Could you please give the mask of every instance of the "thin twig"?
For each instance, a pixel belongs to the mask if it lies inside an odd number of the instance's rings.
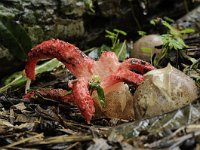
[[[191,65],[190,68],[191,69],[198,63],[200,62],[200,58],[196,60],[196,62]]]
[[[45,139],[42,141],[40,141],[36,143],[32,143],[32,145],[37,144],[37,145],[52,144],[64,143],[71,142],[75,142],[88,141],[93,139],[94,138],[90,135],[84,135],[86,136],[82,135],[69,135],[71,136],[67,135],[62,135],[60,136],[52,137]]]
[[[152,148],[161,148],[170,146],[170,148],[173,148],[179,145],[186,140],[193,137],[194,136],[200,135],[200,131],[198,131],[200,128],[200,126],[198,125],[193,125],[195,124],[191,125],[190,125],[182,127],[178,129],[172,134],[160,140],[154,142],[150,144],[145,144],[145,147]],[[176,137],[178,133],[182,132],[180,131],[184,131],[184,135],[185,134],[187,135],[185,135],[181,137]],[[189,133],[187,134],[187,132],[191,132]]]
[[[65,149],[65,150],[69,150],[73,148],[81,142],[76,142],[70,145],[70,146]]]
[[[7,148],[15,146],[29,141],[34,139],[41,140],[39,139],[44,137],[42,132],[41,134],[37,134],[33,136],[26,138],[23,139],[18,141],[5,146],[5,148]]]
[[[188,139],[189,139],[196,136],[200,135],[200,131],[196,131],[198,132],[191,133],[176,139],[174,141],[175,143],[168,149],[172,149],[178,146],[182,143]]]

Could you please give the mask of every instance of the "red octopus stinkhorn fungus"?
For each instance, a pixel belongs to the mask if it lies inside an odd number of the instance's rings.
[[[103,89],[106,95],[107,94],[115,89],[117,84],[121,86],[124,85],[124,82],[133,83],[137,85],[141,84],[145,78],[141,75],[131,71],[132,69],[136,70],[142,74],[146,73],[148,71],[155,69],[151,64],[142,60],[134,58],[130,58],[121,63],[119,62],[117,57],[114,52],[106,52],[102,53],[101,57],[96,61],[92,59],[87,56],[76,47],[69,43],[59,40],[51,40],[45,41],[40,44],[36,46],[29,52],[28,56],[28,60],[25,68],[26,76],[31,80],[35,80],[35,67],[38,61],[42,59],[51,58],[56,58],[63,63],[66,67],[77,79],[73,80],[69,85],[72,89],[72,94],[65,94],[68,92],[64,90],[53,89],[49,90],[39,90],[38,92],[43,95],[47,95],[51,97],[56,97],[64,102],[73,102],[79,109],[81,113],[87,122],[89,124],[95,112],[95,107],[93,106],[98,106],[97,102],[94,99],[90,94],[89,87],[89,83],[94,76],[98,76],[100,81],[100,85]],[[25,95],[24,98],[30,98],[35,93],[33,92]]]

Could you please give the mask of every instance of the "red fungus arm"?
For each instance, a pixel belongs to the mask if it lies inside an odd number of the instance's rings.
[[[28,58],[27,63],[25,69],[26,74],[29,79],[34,80],[35,80],[35,67],[38,61],[42,59],[52,58],[56,58],[60,61],[65,65],[67,69],[69,69],[71,73],[75,75],[77,77],[84,76],[88,76],[92,73],[88,72],[88,70],[91,70],[94,60],[88,57],[76,47],[73,45],[69,43],[60,40],[56,40],[52,39],[54,40],[50,40],[43,42],[40,44],[31,49],[31,50],[28,55]]]
[[[120,68],[120,69],[127,68],[129,70],[134,69],[143,74],[149,71],[156,69],[156,68],[149,63],[145,61],[138,59],[134,58],[130,58],[121,63]]]
[[[89,89],[89,83],[87,79],[85,78],[79,78],[72,83],[73,84],[72,89],[74,98],[74,102],[78,107],[81,113],[87,122],[88,123],[90,123],[90,121],[95,112],[94,103],[93,99],[90,94]]]
[[[89,124],[95,111],[93,98],[90,95],[90,93],[88,89],[89,87],[88,80],[84,78],[80,78],[74,81],[73,80],[72,90],[73,90],[72,94],[67,94],[67,91],[62,89],[41,89],[30,92],[23,96],[23,99],[27,100],[28,99],[32,98],[35,96],[40,95],[44,97],[49,98],[60,101],[65,103],[70,102],[75,104],[79,109],[81,113],[87,122]]]
[[[62,102],[66,103],[69,102],[73,102],[73,100],[74,98],[72,94],[68,94],[68,91],[61,89],[40,89],[36,90],[29,92],[23,96],[23,99],[27,100],[33,98],[33,97],[38,95],[42,96],[46,98],[48,98]]]
[[[127,69],[121,69],[117,71],[111,75],[105,78],[101,83],[101,87],[105,88],[113,85],[119,82],[133,83],[137,85],[141,84],[143,82],[144,78],[142,75],[138,74]]]

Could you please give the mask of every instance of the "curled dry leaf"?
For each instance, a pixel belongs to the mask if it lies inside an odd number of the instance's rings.
[[[139,86],[134,95],[134,101],[135,101],[134,105],[135,115],[137,119],[155,116],[158,115],[169,112],[182,107],[190,103],[198,97],[198,91],[197,87],[194,82],[191,78],[169,64],[168,66],[162,69],[159,69],[148,72],[145,76],[145,79],[143,83]]]
[[[151,60],[150,59],[151,55],[156,54],[157,54],[161,51],[159,50],[161,49],[155,48],[162,45],[163,43],[160,35],[153,34],[151,35],[147,35],[142,37],[133,44],[133,49],[131,51],[131,57],[137,58],[147,61]],[[147,49],[149,49],[148,51],[147,53]]]

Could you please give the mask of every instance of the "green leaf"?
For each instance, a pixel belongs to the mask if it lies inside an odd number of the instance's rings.
[[[25,84],[27,80],[27,79],[24,74],[23,76],[23,74],[22,71],[15,73],[4,80],[5,86],[4,86],[0,88],[0,92],[3,92],[7,90],[8,88],[16,86],[21,86]],[[36,70],[37,74],[43,73],[44,72],[51,71],[56,68],[64,64],[62,64],[62,63],[55,58],[42,64],[36,67]]]
[[[121,44],[116,45],[119,47],[116,47],[117,50],[115,52],[117,55],[120,61],[121,59],[122,61],[125,60],[127,51],[126,44],[126,40]],[[116,48],[114,48],[114,49],[115,49]]]
[[[117,29],[112,30],[117,33],[119,33],[125,36],[128,34],[124,31]]]
[[[142,46],[141,51],[147,53],[151,53],[152,51],[152,49],[147,47],[143,47]]]
[[[103,44],[98,50],[98,56],[100,57],[103,52],[110,50],[110,47],[106,45]]]
[[[4,17],[0,17],[0,37],[4,37],[0,39],[2,45],[9,49],[11,53],[19,59],[23,61],[25,61],[27,56],[27,52],[31,49],[32,45],[30,37],[28,35],[21,25],[14,21],[10,19]]]
[[[106,35],[105,37],[112,39],[116,38],[116,35]]]
[[[142,37],[146,35],[147,33],[144,31],[137,31],[140,36]]]
[[[95,10],[93,9],[94,5],[93,7],[93,1],[91,0],[84,0],[84,1],[86,8],[87,8],[93,13],[95,13]]]
[[[170,34],[165,34],[161,36],[162,40],[164,44],[164,47],[170,50],[174,49],[177,50],[182,50],[182,49],[187,47],[187,46],[182,38],[178,36],[174,36]]]
[[[179,35],[179,31],[172,26],[167,22],[166,21],[162,21],[162,24],[169,29],[170,33],[173,35]]]
[[[166,16],[164,16],[164,20],[166,20],[168,22],[174,23],[174,20]]]
[[[105,97],[103,89],[101,86],[98,86],[96,90],[97,90],[98,97],[100,102],[101,106],[105,107]]]
[[[157,20],[154,19],[150,20],[150,24],[154,25],[155,26],[156,25],[156,21]]]
[[[111,49],[110,47],[111,51],[115,52],[118,57],[120,60],[124,60],[126,57],[126,41],[124,41],[121,45],[120,41],[119,37],[118,39],[119,34],[126,35],[127,33],[121,30],[117,29],[113,29],[113,32],[106,30],[105,30],[107,34],[105,37],[110,38],[112,42],[112,46]]]
[[[91,93],[95,90],[97,91],[98,98],[100,102],[101,106],[103,106],[104,108],[105,104],[105,97],[103,89],[100,85],[100,77],[96,75],[93,75],[91,81],[89,83],[89,87],[90,85],[89,89]]]
[[[108,35],[113,35],[115,38],[116,34],[110,31],[106,30],[105,30]]]
[[[192,28],[187,28],[180,31],[182,34],[194,33],[196,31]]]

